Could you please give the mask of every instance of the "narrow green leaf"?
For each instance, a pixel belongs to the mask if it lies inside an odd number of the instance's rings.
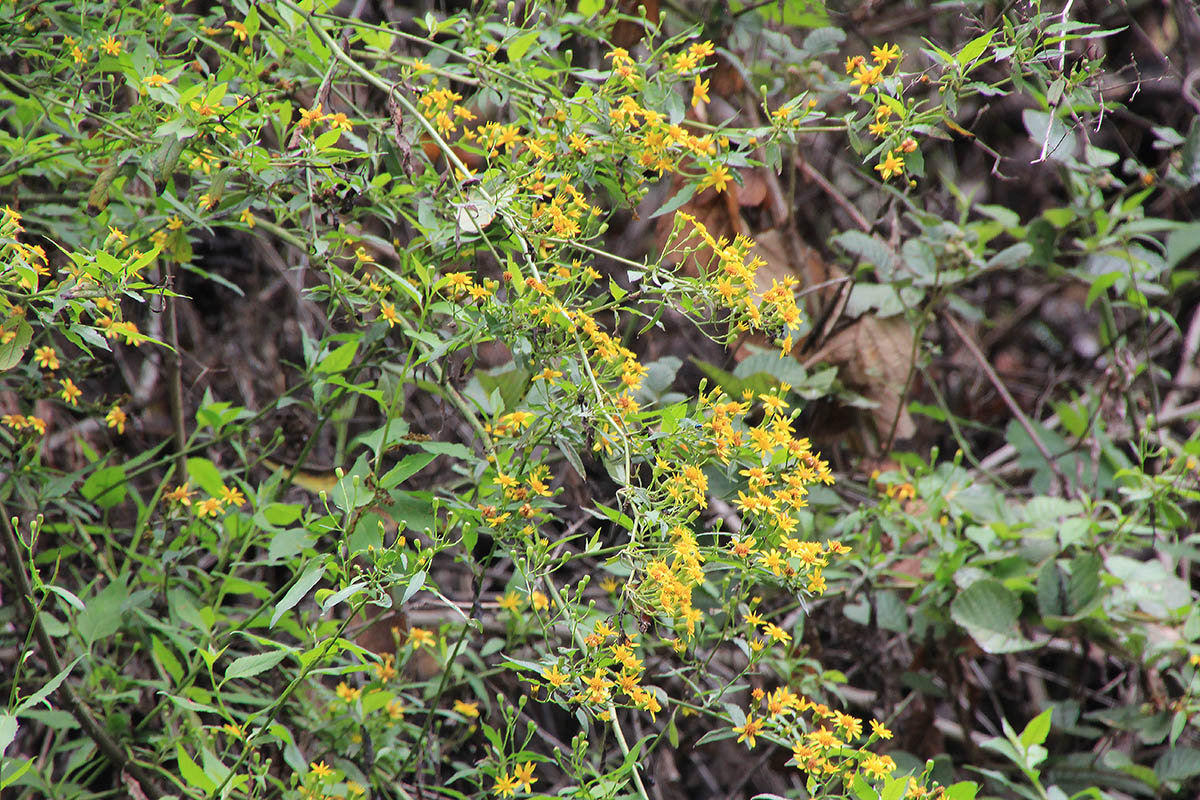
[[[269,626],[273,628],[281,616],[300,602],[322,577],[325,570],[324,565],[314,565],[305,572],[279,602],[274,611]]]

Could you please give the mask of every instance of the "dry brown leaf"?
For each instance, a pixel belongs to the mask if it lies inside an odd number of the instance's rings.
[[[888,446],[892,440],[908,438],[915,434],[915,426],[904,401],[913,362],[914,334],[910,324],[902,317],[879,318],[865,315],[833,335],[813,354],[804,360],[805,367],[822,362],[839,366],[839,376],[844,384],[879,404],[870,412],[880,442]]]

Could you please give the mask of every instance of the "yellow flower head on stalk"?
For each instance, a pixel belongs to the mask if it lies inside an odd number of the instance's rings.
[[[56,352],[53,347],[47,346],[41,346],[35,349],[34,356],[35,360],[43,369],[47,369],[52,371],[58,369],[60,365]]]
[[[117,56],[122,52],[123,43],[111,35],[100,42],[100,48],[107,54],[113,56]]]
[[[858,94],[863,96],[870,87],[879,83],[882,78],[883,66],[868,67],[864,62],[858,68],[854,74],[851,83],[851,87],[859,86]]]
[[[902,158],[897,155],[896,151],[892,150],[887,155],[874,169],[879,172],[883,180],[889,180],[892,176],[902,174],[904,167],[904,162]]]
[[[532,784],[537,782],[537,778],[533,776],[534,768],[533,762],[529,761],[515,767],[513,777],[514,782],[521,785],[524,792],[529,793],[532,791]]]
[[[713,186],[718,193],[724,192],[727,185],[732,180],[730,172],[725,165],[719,164],[715,164],[709,171],[700,182],[700,190]]]
[[[872,48],[871,55],[876,65],[883,67],[887,67],[891,62],[900,59],[900,51],[898,45],[893,44],[889,45],[885,43],[881,46],[876,46]]]
[[[740,734],[737,740],[738,743],[746,741],[749,748],[752,749],[756,746],[756,736],[762,732],[765,722],[763,719],[756,719],[752,715],[748,715],[743,725],[732,728],[733,732]]]
[[[241,22],[230,20],[224,23],[225,26],[231,28],[235,39],[241,41],[248,41],[249,34],[245,25]]]
[[[115,428],[119,434],[124,434],[127,416],[119,405],[113,405],[105,417],[108,428]]]
[[[496,779],[493,791],[498,797],[513,797],[516,789],[520,783],[516,779],[512,777],[506,772],[499,775]]]

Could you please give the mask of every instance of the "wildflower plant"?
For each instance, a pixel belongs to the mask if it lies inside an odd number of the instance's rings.
[[[78,794],[111,771],[143,792],[193,797],[405,797],[431,785],[451,796],[649,796],[642,761],[653,748],[678,743],[683,718],[698,717],[713,739],[788,749],[810,797],[935,792],[931,770],[902,770],[880,747],[891,735],[883,720],[863,721],[831,705],[824,681],[795,677],[804,612],[855,548],[818,527],[809,496],[835,483],[829,464],[798,427],[798,396],[785,381],[737,395],[707,383],[673,392],[670,360],[646,361],[637,339],[672,315],[723,347],[752,338],[788,358],[805,324],[793,278],[768,278],[751,238],[717,233],[684,206],[709,189],[720,196],[806,131],[838,129],[881,181],[921,174],[918,143],[950,119],[992,34],[944,61],[943,99],[914,101],[900,48],[888,43],[845,62],[852,113],[835,125],[819,107],[817,87],[768,99],[769,123],[756,127],[708,123],[696,110],[712,103],[719,49],[696,29],[649,26],[636,47],[603,40],[619,11],[567,11],[557,3],[415,19],[411,28],[334,15],[322,4],[285,1],[203,9],[138,6],[0,4],[8,57],[23,67],[0,75],[7,163],[0,178],[0,386],[5,390],[3,526],[34,626],[12,683],[3,740],[45,726],[49,749],[73,758],[6,765],[1,786]],[[242,296],[260,290],[204,256],[217,239],[263,246],[308,322],[298,322],[290,384],[257,403],[186,384],[181,309],[200,285]],[[616,253],[605,235],[662,180],[675,183],[664,247],[641,261]],[[320,428],[285,465],[278,436],[260,435],[271,412],[299,404],[332,433],[341,467],[320,479],[303,473]],[[569,715],[577,731],[569,743],[555,742],[533,705]],[[579,511],[569,487],[598,474],[614,488]],[[469,368],[489,343],[504,347],[502,366]],[[152,403],[138,376],[166,384],[166,413]],[[567,32],[596,49],[594,61],[576,65]],[[120,666],[137,657],[148,670],[128,675]],[[971,786],[937,789],[965,799]]]

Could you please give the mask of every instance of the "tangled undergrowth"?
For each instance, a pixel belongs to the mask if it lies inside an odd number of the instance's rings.
[[[984,783],[1031,798],[1175,791],[1200,772],[1196,725],[1200,639],[1188,523],[1197,501],[1195,408],[1178,401],[1124,429],[1094,392],[1064,398],[1053,410],[1073,443],[1011,402],[1010,446],[1031,481],[1021,498],[980,457],[951,404],[881,400],[881,384],[838,361],[834,325],[848,306],[867,320],[850,350],[907,342],[906,392],[931,365],[923,352],[935,319],[979,318],[964,300],[983,279],[1039,266],[1082,284],[1117,364],[1142,323],[1169,317],[1157,301],[1187,280],[1198,229],[1146,213],[1158,179],[1195,186],[1196,130],[1156,134],[1177,159],[1159,172],[1101,148],[1083,133],[1111,110],[1097,47],[1119,32],[1035,8],[1003,14],[949,49],[879,41],[848,55],[827,13],[766,5],[697,22],[588,1],[404,15],[284,0],[209,8],[49,3],[0,4],[3,50],[0,384],[3,542],[9,565],[3,616],[9,702],[0,720],[0,787],[22,796],[338,797],[737,796],[975,798]],[[1001,707],[979,735],[964,685],[947,686],[951,660],[1060,651],[1089,664],[1091,645],[1147,677],[1147,706],[1043,695],[1018,734]],[[817,279],[766,230],[753,231],[742,212],[794,189],[798,153],[815,140],[840,142],[876,206],[846,212],[866,224],[831,237],[852,264]],[[1004,95],[1029,99],[1022,116],[1039,161],[1060,169],[1069,200],[1029,221],[946,182],[945,142],[977,139],[963,110]],[[821,658],[821,613],[930,651],[867,697]],[[895,455],[866,482],[834,474],[805,400],[876,408],[871,436]],[[947,425],[957,453],[920,457],[893,446],[916,433],[914,413]],[[757,758],[755,770],[716,773],[693,753]],[[962,759],[919,739],[933,729],[956,732]],[[1152,362],[1124,378],[1128,397],[1159,380]],[[1098,746],[1050,751],[1051,730]],[[944,183],[958,216],[929,210]],[[622,241],[654,224],[653,248]]]

